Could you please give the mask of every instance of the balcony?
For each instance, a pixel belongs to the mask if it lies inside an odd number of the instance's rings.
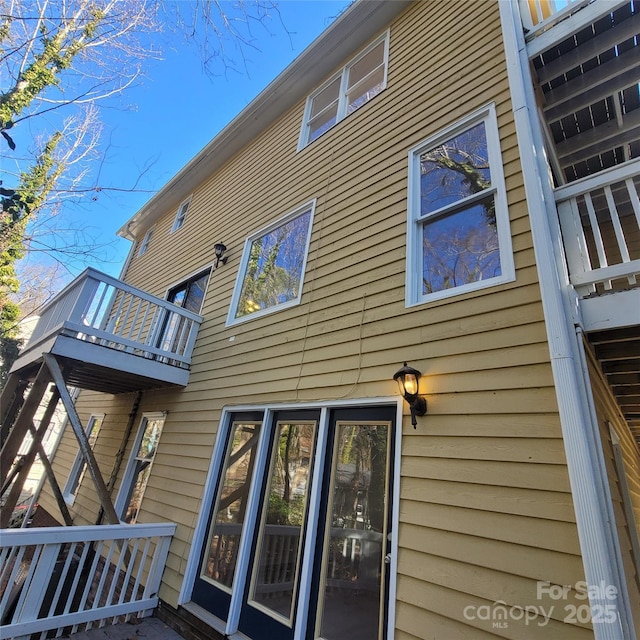
[[[44,353],[52,353],[60,362],[68,385],[113,394],[175,385],[187,386],[191,357],[199,326],[202,320],[200,316],[90,268],[65,288],[44,308],[31,336],[21,352],[11,371],[26,379],[36,373]]]
[[[576,321],[582,325],[621,410],[633,432],[640,442],[640,78],[640,14],[637,3],[627,0],[520,0],[519,6],[545,143],[545,151],[555,188],[555,198],[570,283],[577,295]]]

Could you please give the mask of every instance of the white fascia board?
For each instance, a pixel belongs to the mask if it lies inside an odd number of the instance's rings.
[[[352,5],[333,23],[235,118],[127,222],[116,232],[119,236],[134,240],[161,216],[181,203],[188,195],[261,132],[265,130],[288,109],[304,98],[335,69],[388,26],[390,22],[415,0],[359,0]]]

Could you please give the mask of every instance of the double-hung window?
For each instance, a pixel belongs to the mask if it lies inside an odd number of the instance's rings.
[[[177,213],[172,226],[171,233],[175,232],[183,226],[185,222],[191,199],[189,198],[183,202],[178,209]]]
[[[79,450],[66,483],[63,494],[65,501],[71,504],[74,502],[79,488],[83,480],[86,470],[86,463],[80,451]],[[104,414],[99,415],[91,415],[86,426],[85,431],[89,445],[93,451],[104,419]]]
[[[141,256],[146,253],[149,247],[151,238],[154,230],[154,228],[150,228],[145,234],[143,238],[140,243],[138,251],[138,256]]]
[[[311,231],[315,201],[311,201],[247,239],[227,323],[231,324],[253,317],[288,307],[299,303],[301,295]]]
[[[134,443],[130,459],[125,472],[115,507],[122,521],[132,524],[136,523],[155,457],[165,419],[165,413],[159,412],[144,414]]]
[[[389,33],[386,32],[346,65],[308,98],[303,123],[299,146],[300,149],[313,141],[341,120],[377,95],[386,87]]]
[[[411,305],[452,296],[509,281],[515,278],[508,214],[496,115],[494,105],[489,105],[415,147],[409,152],[408,237],[407,266],[407,304]]]

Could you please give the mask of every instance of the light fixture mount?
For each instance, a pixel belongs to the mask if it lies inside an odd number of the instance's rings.
[[[419,380],[422,375],[420,371],[412,367],[408,366],[407,362],[404,362],[403,367],[394,374],[393,378],[398,384],[400,392],[403,397],[409,405],[411,412],[411,422],[415,430],[417,426],[417,416],[422,416],[426,414],[427,408],[427,403],[425,398],[419,395]]]
[[[223,266],[227,263],[228,257],[224,257],[224,254],[227,248],[223,243],[216,243],[214,246],[214,250],[216,258],[215,266],[216,270],[221,262]]]

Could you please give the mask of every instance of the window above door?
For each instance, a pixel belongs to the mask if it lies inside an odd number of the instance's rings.
[[[287,308],[300,302],[314,214],[315,199],[303,205],[279,220],[254,234],[247,239],[226,325],[234,324],[262,315]]]

